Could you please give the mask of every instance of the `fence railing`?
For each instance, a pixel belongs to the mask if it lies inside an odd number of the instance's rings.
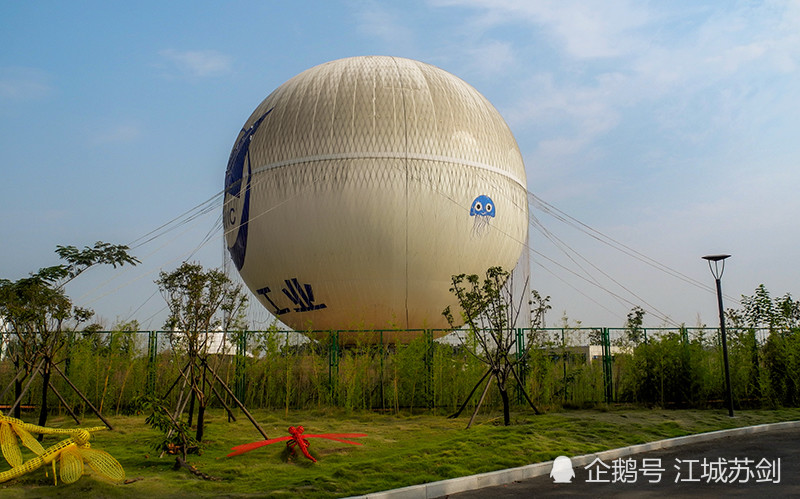
[[[208,333],[209,364],[247,407],[289,410],[329,406],[397,412],[435,409],[450,412],[460,405],[487,369],[458,338],[469,333],[425,330],[403,332],[416,338],[405,343],[388,343],[399,332],[391,330],[298,333],[276,330]],[[516,353],[524,389],[539,407],[580,407],[613,402],[627,402],[651,405],[696,407],[721,406],[724,397],[721,354],[716,328],[640,328],[566,328],[516,329]],[[148,395],[160,396],[178,379],[186,357],[170,342],[170,331],[117,332],[67,333],[58,358],[70,380],[104,412],[123,412],[135,409],[137,397]],[[800,335],[798,331],[728,330],[734,398],[736,405],[798,405],[800,401]],[[15,335],[4,332],[0,355],[0,390],[10,384],[21,367],[14,364]],[[52,381],[66,403],[85,412],[84,402],[70,391],[62,379]],[[35,382],[23,404],[34,405],[39,401]],[[500,405],[500,397],[490,391],[487,407]],[[51,406],[61,408],[62,400],[53,400]],[[518,403],[523,403],[522,393],[516,387]],[[178,397],[175,389],[168,397]],[[8,394],[0,404],[8,404]]]

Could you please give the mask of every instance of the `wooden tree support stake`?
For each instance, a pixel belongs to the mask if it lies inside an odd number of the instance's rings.
[[[106,425],[109,430],[113,430],[112,426],[102,415],[87,398],[71,381],[55,363],[51,362],[50,364],[62,377],[74,391],[91,409],[98,418]]]

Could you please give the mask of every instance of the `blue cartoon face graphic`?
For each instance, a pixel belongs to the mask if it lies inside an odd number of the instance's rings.
[[[480,195],[473,201],[471,207],[470,212],[470,216],[482,216],[495,217],[495,206],[491,198],[485,195]]]
[[[470,216],[475,218],[472,231],[472,237],[482,237],[489,232],[489,221],[496,216],[496,208],[494,203],[490,197],[486,195],[480,195],[471,203]]]

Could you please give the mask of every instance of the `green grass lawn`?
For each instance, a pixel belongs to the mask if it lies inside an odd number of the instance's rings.
[[[435,415],[391,416],[372,413],[346,413],[335,410],[291,412],[287,418],[282,411],[254,411],[254,415],[271,438],[287,435],[288,426],[304,425],[307,433],[367,433],[359,447],[322,439],[311,439],[311,451],[319,461],[315,464],[301,456],[289,459],[283,443],[272,444],[233,458],[226,458],[232,446],[263,439],[243,415],[230,424],[222,410],[212,410],[207,417],[206,446],[202,456],[189,456],[189,463],[219,480],[209,481],[197,478],[185,470],[174,471],[175,456],[160,457],[151,447],[159,434],[144,424],[145,416],[121,416],[109,418],[116,430],[94,434],[91,447],[109,452],[124,466],[130,484],[109,484],[89,474],[71,485],[53,485],[52,468],[41,468],[21,478],[0,484],[0,497],[35,497],[218,497],[335,497],[355,495],[551,460],[560,455],[573,456],[661,439],[728,428],[800,419],[800,409],[737,411],[735,418],[728,418],[726,410],[652,410],[619,408],[607,410],[590,410],[555,412],[539,416],[519,411],[512,415],[512,426],[501,427],[502,418],[495,414],[481,416],[470,430],[464,430],[468,417],[454,420]],[[53,416],[47,426],[71,427],[71,420]],[[45,448],[61,440],[49,435],[44,442]],[[99,421],[87,418],[83,426],[97,426]],[[33,455],[23,448],[25,460]],[[3,462],[0,472],[10,468]]]

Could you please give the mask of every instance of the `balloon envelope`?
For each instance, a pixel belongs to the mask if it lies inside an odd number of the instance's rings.
[[[371,56],[342,59],[316,66],[287,81],[268,96],[244,124],[230,156],[225,179],[224,227],[227,246],[244,281],[266,308],[294,330],[438,329],[448,327],[441,311],[449,305],[459,317],[457,301],[450,291],[452,274],[482,274],[491,266],[514,269],[527,237],[527,192],[524,166],[516,141],[499,112],[477,91],[462,80],[434,66],[403,58]],[[410,335],[384,334],[384,341],[405,341]]]

